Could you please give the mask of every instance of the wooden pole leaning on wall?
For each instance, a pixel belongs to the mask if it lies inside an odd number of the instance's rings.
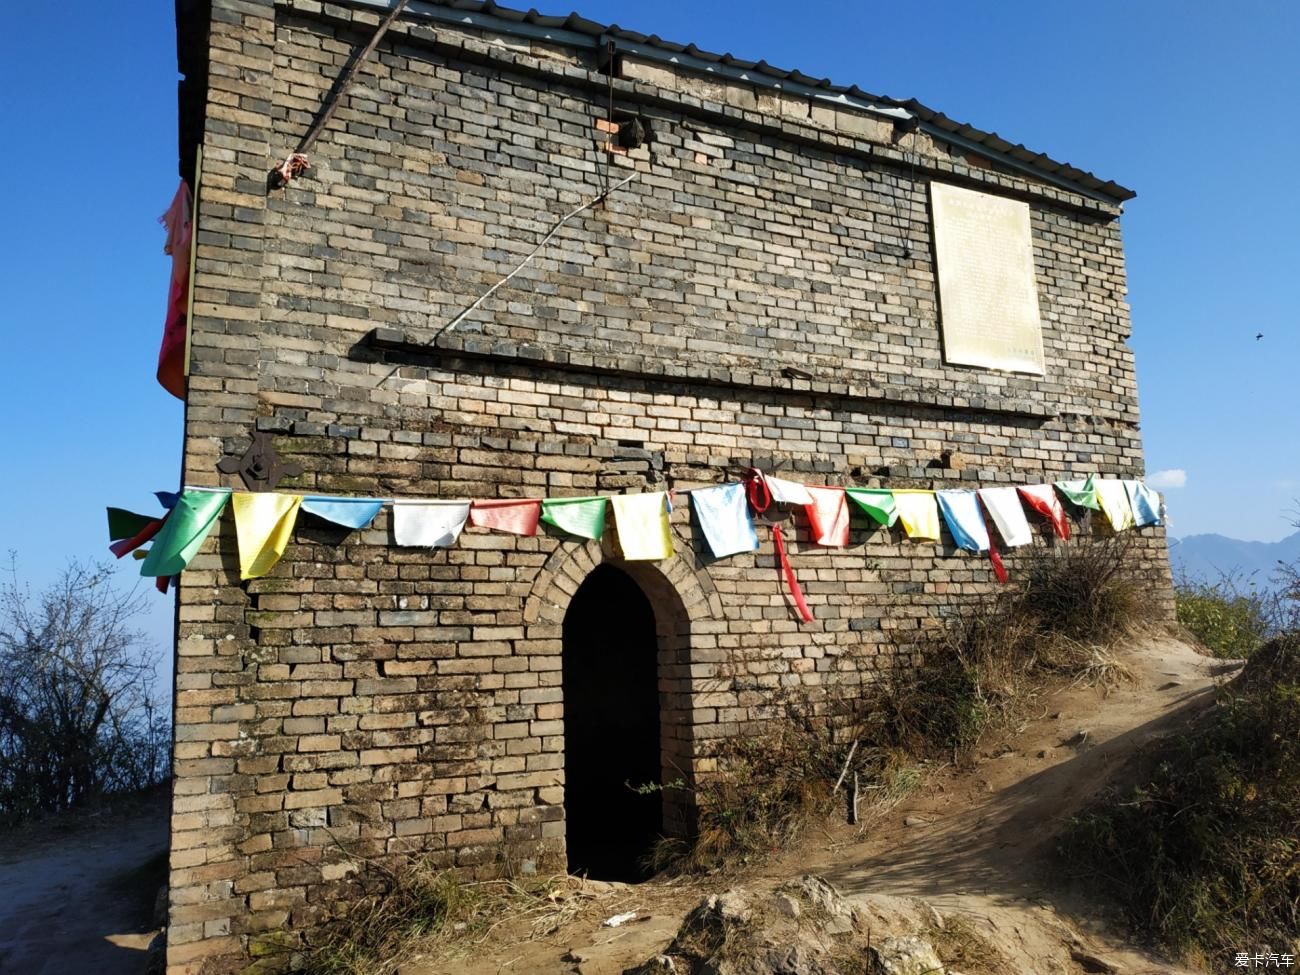
[[[281,164],[272,169],[268,177],[268,189],[276,189],[283,186],[309,167],[307,153],[328,124],[363,64],[369,59],[385,35],[391,25],[407,6],[408,0],[396,0],[382,20],[365,46],[355,53],[343,72],[334,82],[314,120],[294,151],[289,154]]]

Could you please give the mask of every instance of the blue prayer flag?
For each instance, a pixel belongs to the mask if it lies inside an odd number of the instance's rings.
[[[987,551],[990,546],[988,531],[981,513],[976,493],[972,491],[937,491],[937,499],[945,521],[957,545],[962,549],[973,552]]]
[[[692,490],[691,503],[702,530],[715,557],[722,557],[758,549],[759,543],[748,509],[744,484],[739,481],[714,487]]]
[[[1124,483],[1134,515],[1136,526],[1161,525],[1160,511],[1161,505],[1159,494],[1140,481],[1126,479]]]
[[[301,510],[315,516],[350,529],[361,529],[369,526],[386,502],[382,499],[306,496],[302,500]]]

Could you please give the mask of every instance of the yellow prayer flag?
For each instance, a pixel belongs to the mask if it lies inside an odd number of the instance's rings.
[[[1136,520],[1124,481],[1112,479],[1098,479],[1094,481],[1101,509],[1116,532],[1136,527]]]
[[[270,493],[235,493],[232,498],[239,554],[241,579],[259,578],[269,573],[282,556],[290,540],[302,500],[301,496]]]
[[[935,541],[939,541],[941,536],[939,511],[935,493],[927,490],[911,490],[895,489],[893,492],[896,510],[909,538]]]
[[[611,497],[619,543],[626,560],[661,560],[673,556],[673,548],[664,491],[631,495],[620,495]]]

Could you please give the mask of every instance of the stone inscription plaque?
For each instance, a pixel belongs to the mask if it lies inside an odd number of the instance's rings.
[[[1028,204],[955,186],[931,182],[930,187],[945,361],[950,363],[1036,374],[1044,373],[1044,357],[1033,258]]]

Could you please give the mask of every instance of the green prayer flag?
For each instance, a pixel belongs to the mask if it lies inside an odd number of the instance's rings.
[[[880,526],[889,526],[894,524],[898,517],[892,490],[887,489],[867,488],[846,488],[844,493]]]
[[[181,572],[194,557],[230,498],[228,491],[208,491],[186,490],[181,495],[155,539],[148,555],[141,566],[141,575],[148,577],[172,576]]]
[[[1098,498],[1093,476],[1089,476],[1086,480],[1061,481],[1055,482],[1054,486],[1066,500],[1078,507],[1096,510],[1100,510],[1100,503]]]
[[[133,538],[152,522],[163,516],[152,516],[142,515],[119,508],[109,507],[107,511],[110,541],[124,540]]]
[[[544,499],[542,503],[542,511],[541,520],[570,534],[592,539],[600,539],[604,531],[608,498],[604,497],[582,497],[578,498]]]

